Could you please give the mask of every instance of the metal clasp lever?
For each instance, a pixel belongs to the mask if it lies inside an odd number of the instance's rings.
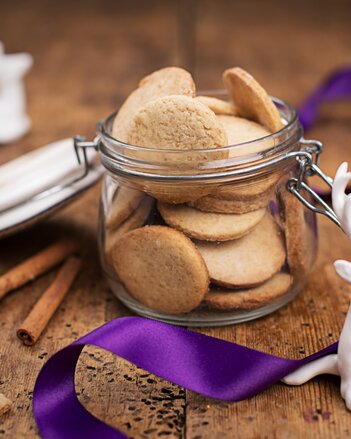
[[[79,149],[81,149],[83,154],[83,159],[84,169],[83,173],[79,178],[79,179],[83,179],[88,173],[90,168],[90,164],[87,155],[87,149],[89,148],[93,148],[97,151],[98,151],[99,145],[99,139],[98,137],[96,138],[92,141],[86,141],[85,137],[78,135],[74,137],[74,148],[78,163],[81,164],[82,162],[79,152]]]
[[[332,190],[333,179],[326,175],[319,167],[319,156],[323,149],[323,145],[321,142],[314,140],[308,140],[303,139],[301,143],[305,146],[301,149],[306,153],[295,157],[299,164],[299,173],[297,178],[293,177],[287,181],[287,189],[299,199],[306,207],[315,212],[326,216],[332,220],[337,226],[342,227],[334,211],[320,195],[305,182],[305,177],[314,176],[319,176]],[[307,191],[316,203],[316,205],[312,204],[301,192],[303,190]]]

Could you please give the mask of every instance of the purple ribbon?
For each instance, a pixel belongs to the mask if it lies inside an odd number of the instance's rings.
[[[85,345],[93,345],[109,351],[156,375],[168,380],[173,383],[206,396],[227,401],[238,401],[251,397],[276,383],[285,376],[305,364],[320,357],[337,352],[337,342],[320,351],[300,360],[281,358],[239,345],[197,333],[186,329],[139,317],[126,317],[114,320],[91,332],[58,352],[49,359],[40,372],[36,381],[33,398],[34,415],[40,432],[44,439],[97,438],[111,439],[128,437],[99,420],[86,410],[80,403],[75,392],[74,381],[75,368],[80,354]],[[333,74],[315,91],[305,100],[299,112],[300,120],[306,131],[316,121],[320,103],[351,97],[351,68],[345,68]]]
[[[346,67],[339,70],[330,75],[319,87],[308,96],[302,104],[299,110],[299,119],[306,132],[316,121],[318,116],[318,110],[320,105],[325,102],[349,99],[351,98],[351,67]]]
[[[337,352],[337,342],[308,357],[298,360],[285,359],[179,327],[139,317],[124,317],[112,321],[91,332],[58,352],[49,359],[40,372],[35,385],[33,399],[34,415],[40,432],[43,438],[58,439],[74,439],[80,437],[87,439],[100,438],[108,439],[127,438],[124,434],[97,419],[82,406],[76,395],[74,385],[74,372],[80,353],[85,345],[93,345],[109,351],[156,375],[185,388],[209,397],[229,401],[238,401],[251,397],[276,383],[282,378],[302,365],[320,357]]]

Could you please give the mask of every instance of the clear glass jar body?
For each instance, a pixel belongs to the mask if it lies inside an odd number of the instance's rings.
[[[303,206],[286,188],[287,179],[298,176],[298,165],[295,153],[301,150],[302,130],[293,108],[278,99],[273,99],[287,125],[279,132],[251,142],[208,150],[176,151],[137,147],[121,143],[110,136],[114,114],[98,126],[102,162],[107,169],[102,188],[99,223],[99,252],[103,271],[113,292],[128,307],[140,315],[186,326],[218,326],[251,320],[273,312],[291,301],[302,288],[315,258],[317,243],[315,214]],[[210,280],[209,288],[195,308],[182,312],[175,311],[175,307],[160,306],[155,301],[151,307],[147,297],[128,290],[123,272],[117,271],[114,254],[118,240],[127,233],[140,228],[155,225],[175,229],[192,241],[207,267]],[[145,272],[144,283],[147,292],[148,277]],[[159,270],[173,269],[166,265]],[[176,304],[177,296],[169,299]]]

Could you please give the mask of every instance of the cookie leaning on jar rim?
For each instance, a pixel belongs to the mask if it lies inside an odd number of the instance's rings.
[[[249,73],[238,67],[230,68],[223,73],[223,81],[230,97],[197,95],[194,81],[189,73],[179,67],[167,67],[151,74],[142,80],[120,108],[110,128],[110,136],[118,150],[121,172],[109,172],[105,178],[100,219],[100,247],[102,264],[112,289],[125,304],[140,314],[182,324],[222,324],[256,318],[281,307],[295,296],[313,262],[315,251],[313,239],[314,216],[292,197],[285,194],[287,178],[297,172],[295,164],[291,163],[251,172],[249,167],[264,160],[265,156],[280,150],[283,138],[288,143],[287,128],[292,129],[296,116],[288,105],[285,118],[265,90]],[[299,147],[295,139],[290,141],[290,149]],[[237,176],[232,171],[243,169]],[[298,245],[304,239],[303,247]]]

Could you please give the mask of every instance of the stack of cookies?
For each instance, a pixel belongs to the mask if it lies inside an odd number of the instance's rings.
[[[246,182],[226,182],[221,185],[198,185],[193,189],[153,181],[141,186],[124,182],[118,184],[105,208],[104,258],[108,269],[134,299],[154,310],[169,314],[189,313],[201,305],[212,309],[226,311],[258,308],[276,300],[288,292],[294,277],[303,274],[312,263],[311,250],[300,244],[309,232],[304,216],[304,209],[282,184],[282,176],[275,172],[258,176]],[[114,121],[112,135],[121,142],[139,147],[127,152],[142,163],[156,158],[163,164],[172,162],[172,166],[185,170],[211,160],[227,160],[234,149],[223,147],[261,139],[282,129],[284,125],[277,109],[266,92],[251,75],[240,68],[232,68],[224,71],[223,78],[232,102],[205,96],[196,96],[194,81],[189,73],[180,68],[168,67],[155,72],[143,79],[136,90],[129,96],[120,109]],[[248,143],[245,154],[258,153],[257,145]],[[283,204],[281,217],[277,213],[279,203]],[[169,151],[182,153],[173,156]]]

